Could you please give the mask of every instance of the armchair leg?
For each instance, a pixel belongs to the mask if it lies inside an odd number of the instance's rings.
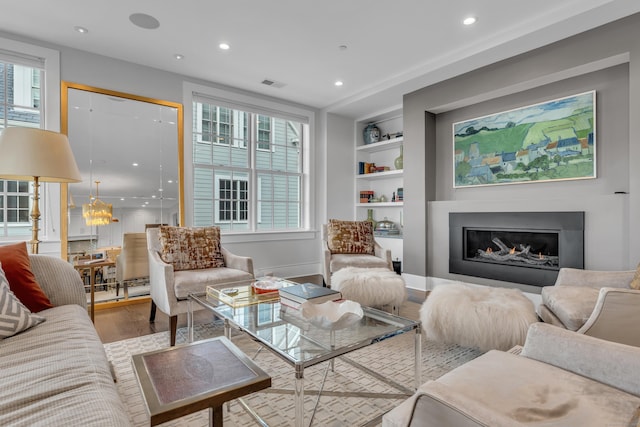
[[[175,315],[170,317],[170,345],[171,347],[175,346],[176,340],[177,323],[178,317],[179,316]]]
[[[149,322],[152,323],[155,321],[156,310],[157,308],[155,303],[152,299],[151,304],[151,308],[150,313]]]

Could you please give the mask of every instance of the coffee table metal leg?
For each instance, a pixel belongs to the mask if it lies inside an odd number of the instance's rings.
[[[295,427],[304,427],[304,367],[296,364],[295,383]]]
[[[194,341],[194,335],[193,314],[193,302],[191,298],[189,298],[187,304],[188,302],[187,319],[187,332],[188,342],[191,343]]]
[[[421,377],[421,364],[422,358],[421,335],[422,337],[421,331],[421,327],[419,324],[415,331],[415,339],[414,346],[415,344],[414,365],[414,369],[415,387],[416,391],[422,384]]]

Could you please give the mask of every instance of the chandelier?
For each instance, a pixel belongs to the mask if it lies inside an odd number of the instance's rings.
[[[112,205],[104,202],[99,199],[99,192],[98,187],[101,181],[95,181],[96,185],[96,195],[94,199],[92,195],[90,198],[91,202],[82,205],[82,214],[86,225],[107,225],[111,223],[112,217]]]

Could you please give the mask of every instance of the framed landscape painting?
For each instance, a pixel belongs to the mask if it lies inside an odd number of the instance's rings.
[[[453,124],[453,134],[454,188],[496,185],[543,182],[561,180],[587,179],[596,177],[596,123],[595,119],[596,91],[591,91],[495,114],[459,122]]]

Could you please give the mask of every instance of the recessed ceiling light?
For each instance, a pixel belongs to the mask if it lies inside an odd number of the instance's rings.
[[[463,20],[463,24],[469,26],[467,25],[471,25],[475,23],[476,23],[477,19],[476,18],[471,16],[472,17],[468,17]]]
[[[84,34],[88,33],[88,29],[85,28],[80,26],[76,26],[75,25],[74,30],[79,33]]]
[[[224,50],[228,50],[230,49],[230,45],[226,43],[220,43],[219,46],[220,49]]]
[[[343,85],[343,82],[339,80],[335,82],[334,85],[339,87]]]
[[[141,28],[146,29],[157,29],[160,25],[159,21],[155,18],[147,14],[141,13],[134,13],[129,16],[129,20],[135,25]]]
[[[177,60],[181,60],[184,59],[184,55],[180,54],[174,54],[174,58]]]
[[[124,201],[126,199],[124,198],[120,198],[121,201]]]
[[[139,166],[139,164],[137,162],[135,162],[131,164],[133,165],[131,166],[137,167],[135,166]]]

